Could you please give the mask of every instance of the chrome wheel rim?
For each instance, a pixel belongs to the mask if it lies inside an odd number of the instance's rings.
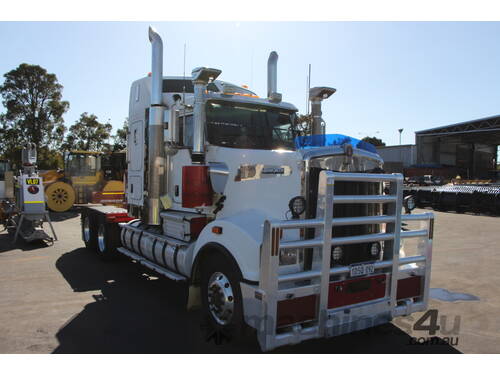
[[[84,240],[86,243],[90,242],[90,221],[88,216],[86,217],[85,217],[83,225],[83,232]]]
[[[210,313],[217,323],[221,325],[226,325],[231,321],[234,311],[234,294],[228,278],[222,272],[216,272],[209,278],[208,287],[208,305]]]
[[[99,227],[98,232],[98,247],[101,253],[106,251],[104,234],[105,228],[104,230],[104,225],[101,224]]]

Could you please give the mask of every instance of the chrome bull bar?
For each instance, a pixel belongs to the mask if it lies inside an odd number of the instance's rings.
[[[258,287],[242,286],[246,310],[245,319],[249,313],[259,317],[257,324],[252,324],[257,330],[258,337],[262,350],[266,351],[283,345],[296,343],[312,338],[332,336],[339,333],[332,333],[336,310],[328,308],[330,276],[349,276],[350,267],[345,266],[331,267],[331,250],[333,245],[364,243],[384,240],[384,259],[372,263],[375,270],[387,273],[390,284],[383,299],[343,307],[355,312],[359,310],[365,320],[371,314],[379,316],[388,316],[388,321],[393,317],[427,309],[428,302],[432,251],[433,213],[402,215],[403,178],[402,174],[379,174],[341,173],[329,171],[321,171],[318,189],[318,206],[316,219],[278,221],[266,221],[264,225],[263,242],[261,256],[260,278]],[[305,297],[317,294],[317,319],[305,325],[300,323],[294,325],[285,332],[278,332],[277,322],[278,302],[293,298]],[[321,265],[315,269],[289,274],[279,275],[279,254],[282,249],[302,249],[311,248],[318,249],[321,255]],[[415,263],[423,265],[423,296],[417,301],[409,300],[397,302],[397,283],[401,272],[399,267]],[[388,195],[350,195],[334,196],[334,185],[336,181],[367,182],[390,182],[390,190]],[[388,203],[387,214],[375,216],[332,218],[335,204]],[[386,230],[382,233],[332,238],[332,226],[361,225],[362,224],[385,224]],[[420,238],[422,255],[400,258],[400,239]],[[316,237],[312,239],[289,241],[281,241],[282,230],[316,228]],[[401,231],[401,222],[420,221],[424,226],[419,230]],[[369,322],[347,332],[365,328],[377,324]],[[302,282],[298,285],[289,286],[295,282]]]

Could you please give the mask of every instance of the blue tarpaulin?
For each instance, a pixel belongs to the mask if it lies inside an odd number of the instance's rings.
[[[319,135],[301,136],[295,138],[295,144],[298,149],[306,149],[318,147],[333,146],[341,146],[345,144],[351,144],[353,148],[357,148],[374,153],[377,153],[376,147],[369,143],[352,137],[340,134],[327,134],[323,135]]]

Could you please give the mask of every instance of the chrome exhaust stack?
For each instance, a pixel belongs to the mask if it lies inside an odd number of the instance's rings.
[[[191,157],[193,163],[203,164],[205,160],[205,92],[207,89],[207,84],[213,81],[221,74],[221,70],[203,67],[199,67],[192,70],[192,79],[194,87],[194,118],[193,141],[193,148]]]
[[[268,60],[267,69],[267,96],[270,101],[275,102],[281,102],[282,98],[281,94],[277,92],[277,68],[278,54],[274,51],[272,51],[269,56]]]
[[[160,35],[151,27],[149,27],[149,39],[152,46],[151,91],[151,103],[149,111],[148,140],[147,188],[148,193],[147,198],[146,211],[143,220],[150,225],[160,225],[160,206],[161,184],[165,174],[164,155],[163,125],[165,108],[162,101],[163,71],[163,44]]]
[[[311,135],[325,135],[325,126],[324,122],[322,118],[322,101],[328,98],[336,92],[336,88],[326,87],[315,87],[310,89],[309,94],[309,99],[311,103],[312,126],[311,131]]]

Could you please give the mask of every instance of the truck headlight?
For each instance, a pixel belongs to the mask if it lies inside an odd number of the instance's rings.
[[[342,258],[343,254],[343,250],[341,246],[336,246],[332,251],[332,260],[335,262],[337,262]]]
[[[299,218],[300,215],[305,212],[306,206],[306,201],[304,197],[300,196],[296,196],[289,201],[289,208],[292,214],[293,218]]]
[[[280,252],[279,260],[279,264],[280,266],[297,264],[297,263],[302,261],[302,250],[300,249],[282,249]]]

